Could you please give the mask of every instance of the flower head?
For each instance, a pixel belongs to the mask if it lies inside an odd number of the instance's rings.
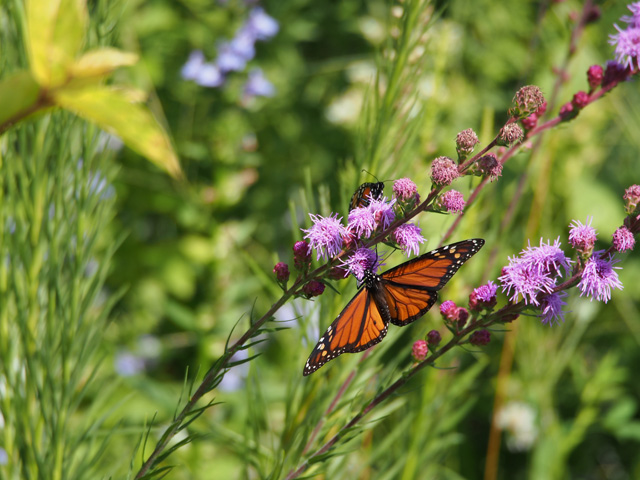
[[[589,101],[589,96],[586,92],[582,91],[580,91],[573,95],[572,104],[576,109],[581,109],[588,105]]]
[[[565,313],[562,311],[562,307],[567,304],[562,299],[568,295],[566,292],[562,291],[546,295],[542,295],[540,299],[540,305],[541,313],[540,317],[543,324],[548,324],[551,326],[555,323],[563,322]]]
[[[636,2],[627,6],[627,8],[632,12],[632,16],[625,16],[621,17],[621,20],[629,24],[629,26],[636,27],[640,27],[640,2]]]
[[[223,74],[217,65],[213,63],[207,62],[202,65],[197,73],[195,78],[195,82],[200,86],[213,88],[222,86],[225,80],[225,78]]]
[[[490,308],[496,305],[497,301],[497,285],[490,281],[488,283],[477,288],[470,294],[469,305],[472,310],[479,311],[485,308]]]
[[[428,332],[427,337],[427,343],[433,347],[438,345],[441,341],[441,334],[436,330],[432,330]]]
[[[216,62],[217,66],[221,72],[226,73],[232,71],[241,71],[245,69],[247,62],[252,58],[248,58],[246,51],[237,50],[237,45],[233,45],[232,42],[222,42],[218,48],[218,56]]]
[[[466,129],[458,134],[456,138],[456,149],[460,157],[465,157],[472,153],[476,144],[480,142],[475,132],[471,129]]]
[[[308,298],[318,296],[323,293],[325,289],[325,285],[317,280],[312,280],[303,286],[303,292]]]
[[[304,270],[305,267],[309,265],[311,257],[311,252],[312,250],[308,242],[304,241],[299,241],[294,244],[293,248],[294,258],[294,266],[299,270]]]
[[[538,115],[535,113],[533,113],[528,116],[521,119],[521,122],[526,131],[531,130],[536,127],[536,126],[538,122]]]
[[[258,40],[267,40],[276,35],[279,30],[279,26],[277,21],[266,13],[262,7],[254,7],[251,11],[244,28],[254,36]]]
[[[444,318],[448,320],[453,320],[457,319],[458,308],[454,302],[450,300],[447,300],[440,305],[440,311]]]
[[[397,227],[393,233],[393,236],[395,240],[407,256],[410,257],[413,251],[413,255],[418,255],[420,246],[420,244],[425,242],[424,238],[421,234],[421,229],[415,225],[410,223],[406,223]]]
[[[614,25],[618,33],[610,36],[609,43],[615,46],[615,51],[616,61],[628,69],[634,68],[634,58],[635,60],[635,65],[640,66],[640,27],[629,25],[624,31],[616,25]]]
[[[516,123],[511,123],[502,127],[499,133],[497,140],[497,145],[504,146],[510,146],[516,143],[521,141],[524,135],[522,128]]]
[[[346,259],[348,260],[342,262],[341,266],[345,268],[350,273],[354,275],[359,281],[363,280],[366,271],[371,271],[375,273],[384,264],[380,262],[380,259],[375,251],[367,248],[358,248]]]
[[[459,175],[458,169],[455,163],[450,157],[443,156],[435,158],[431,166],[431,178],[433,182],[438,185],[445,186],[451,184]]]
[[[559,111],[559,115],[561,119],[565,121],[569,120],[573,118],[577,115],[577,112],[574,112],[574,107],[572,103],[568,102],[561,106],[561,107]]]
[[[462,213],[466,204],[464,197],[462,193],[455,190],[448,190],[441,198],[442,206],[450,213]]]
[[[490,331],[483,329],[473,332],[469,338],[469,342],[473,345],[478,346],[483,346],[487,345],[490,341]]]
[[[273,85],[266,77],[260,68],[254,68],[249,72],[248,79],[244,87],[244,94],[248,97],[260,96],[267,97],[271,97],[275,95],[276,91]]]
[[[498,161],[496,155],[492,153],[488,153],[490,154],[485,155],[478,160],[478,166],[480,170],[484,175],[489,177],[491,181],[495,180],[502,175],[502,163]]]
[[[419,195],[417,191],[417,186],[411,179],[407,178],[402,178],[395,181],[393,185],[393,192],[397,200],[401,202],[407,202],[412,200],[419,201]]]
[[[376,221],[373,213],[369,206],[364,207],[359,207],[351,210],[348,215],[348,221],[347,230],[355,234],[357,238],[367,238],[376,230]]]
[[[395,214],[393,206],[396,202],[395,198],[390,201],[389,202],[385,196],[379,199],[371,199],[368,207],[370,210],[375,220],[377,227],[383,230],[388,228],[395,219]]]
[[[604,251],[598,251],[586,262],[581,280],[577,287],[582,291],[581,296],[586,295],[594,299],[607,303],[611,296],[611,292],[612,288],[624,289],[615,270],[621,268],[612,266],[618,262],[611,257],[607,259],[600,257]]]
[[[631,72],[623,65],[615,61],[611,60],[607,62],[605,71],[602,82],[602,87],[605,88],[614,86],[620,82],[625,81]]]
[[[341,223],[342,217],[338,218],[338,214],[333,214],[328,217],[322,217],[318,215],[309,214],[315,224],[309,229],[301,229],[308,234],[303,237],[309,239],[311,248],[315,249],[317,253],[317,261],[321,258],[327,259],[337,254],[343,246],[343,236],[347,235],[348,231]]]
[[[569,244],[577,250],[584,254],[589,254],[592,252],[597,236],[596,230],[591,226],[592,218],[587,217],[587,224],[583,224],[579,221],[575,220],[569,225],[570,229],[569,236]]]
[[[428,343],[424,340],[419,340],[413,343],[412,350],[412,355],[416,362],[421,362],[427,357],[428,351]]]
[[[196,79],[201,68],[204,63],[205,58],[203,52],[200,50],[193,50],[190,54],[187,61],[181,70],[181,75],[183,79],[188,80],[194,80]]]
[[[290,274],[287,263],[279,262],[273,267],[273,272],[276,276],[278,282],[283,283],[287,282],[289,278]]]
[[[640,185],[634,184],[625,190],[625,193],[623,197],[625,201],[625,210],[627,214],[631,214],[635,211],[637,207],[640,202]]]
[[[549,242],[545,244],[541,239],[540,246],[528,247],[522,251],[519,257],[509,258],[509,265],[503,267],[502,274],[499,278],[502,286],[502,291],[510,295],[510,301],[517,301],[521,295],[526,304],[540,305],[538,298],[538,294],[548,294],[552,293],[558,279],[569,273],[571,261],[560,248],[560,243],[557,238],[554,243]]]
[[[603,78],[604,72],[603,68],[599,65],[592,65],[587,72],[587,77],[590,88],[593,90],[601,85]]]
[[[522,116],[526,116],[536,111],[542,104],[545,100],[540,88],[534,85],[529,85],[521,88],[514,96],[513,101],[514,106],[510,111],[511,115]]]
[[[623,252],[633,249],[635,245],[635,239],[633,234],[626,226],[622,226],[615,231],[613,235],[613,245],[616,251]]]

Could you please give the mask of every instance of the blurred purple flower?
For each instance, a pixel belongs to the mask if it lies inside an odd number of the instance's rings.
[[[245,69],[248,60],[245,56],[246,52],[234,50],[231,42],[224,42],[219,45],[216,63],[221,72],[226,73],[232,71],[241,71]]]
[[[564,321],[564,313],[561,308],[567,304],[562,299],[568,295],[567,292],[562,291],[547,295],[543,295],[540,300],[540,305],[541,313],[540,317],[543,324],[548,324],[551,326],[555,323],[559,324]]]
[[[5,449],[1,447],[0,448],[0,465],[7,465],[8,463],[8,455]]]
[[[412,253],[415,255],[419,255],[420,244],[424,243],[426,240],[421,234],[421,229],[417,226],[410,223],[406,223],[397,227],[393,233],[393,236],[395,240],[409,258]]]
[[[229,368],[226,372],[218,386],[219,391],[231,392],[239,390],[243,386],[249,371],[249,361]],[[231,363],[247,359],[248,355],[247,350],[238,350],[231,358],[229,362]]]
[[[636,2],[627,6],[627,8],[632,12],[632,16],[625,16],[621,17],[621,20],[629,24],[633,27],[640,27],[640,2]]]
[[[640,27],[632,27],[631,25],[625,30],[620,29],[617,25],[613,26],[618,30],[618,34],[610,35],[609,43],[615,46],[615,51],[616,61],[621,64],[630,69],[634,68],[634,58],[636,61],[636,65],[640,66]]]
[[[393,210],[393,206],[396,202],[395,198],[390,201],[389,202],[385,196],[380,199],[372,199],[368,207],[371,211],[378,227],[384,230],[389,227],[391,223],[395,220],[395,214]]]
[[[261,7],[252,8],[247,21],[243,29],[247,30],[255,39],[264,41],[269,39],[276,35],[279,30],[279,26],[277,21],[266,13]]]
[[[365,270],[371,271],[375,273],[383,264],[375,251],[367,248],[358,248],[353,254],[348,257],[346,261],[342,262],[341,266],[345,267],[349,273],[353,274],[360,282],[363,279]]]
[[[586,262],[581,280],[577,287],[582,291],[581,296],[586,295],[594,299],[607,303],[611,296],[611,292],[612,288],[624,289],[615,270],[621,268],[612,266],[618,262],[611,257],[607,259],[600,257],[604,251],[598,251]]]
[[[202,65],[194,81],[199,85],[206,87],[219,87],[225,82],[225,78],[220,69],[216,64],[208,62]]]
[[[257,96],[271,97],[275,95],[275,88],[271,82],[266,78],[260,68],[254,68],[249,72],[249,76],[244,88],[244,94],[250,97]]]
[[[136,375],[144,371],[145,369],[145,360],[139,356],[135,355],[128,351],[122,351],[117,353],[114,362],[115,371],[122,377],[128,377]]]
[[[181,75],[183,79],[188,80],[194,80],[197,78],[205,59],[203,52],[200,50],[193,50],[190,54],[188,60],[184,65],[181,70]]]

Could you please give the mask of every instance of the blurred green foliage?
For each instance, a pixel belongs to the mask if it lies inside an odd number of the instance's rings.
[[[117,214],[108,230],[127,233],[112,259],[105,294],[126,289],[104,334],[103,383],[117,370],[123,377],[111,399],[109,421],[118,434],[105,453],[105,470],[125,475],[134,447],[157,411],[149,443],[157,439],[176,409],[185,376],[202,375],[223,351],[228,337],[238,338],[279,296],[270,270],[277,261],[291,262],[291,247],[309,224],[307,213],[346,212],[348,199],[359,183],[372,180],[360,171],[366,147],[361,107],[372,88],[376,65],[388,61],[394,22],[388,2],[262,1],[261,6],[280,23],[280,31],[271,41],[258,44],[254,61],[278,89],[275,97],[248,100],[241,95],[246,72],[234,73],[223,88],[205,88],[181,79],[180,70],[194,48],[212,59],[220,42],[231,38],[251,8],[241,1],[170,0],[90,1],[91,35],[113,34],[116,46],[142,55],[139,65],[119,73],[150,92],[150,108],[166,122],[187,180],[179,184],[126,148],[118,153],[119,174],[114,181]],[[233,368],[215,398],[221,402],[188,428],[198,438],[172,455],[170,478],[283,478],[351,418],[376,393],[410,366],[410,344],[442,323],[435,311],[406,329],[394,329],[370,357],[344,355],[307,379],[300,373],[318,333],[338,314],[356,289],[350,279],[336,284],[341,296],[329,290],[314,302],[296,300],[277,316],[291,329],[271,334],[249,366]],[[535,440],[522,451],[512,450],[502,441],[499,478],[633,478],[640,475],[638,406],[640,391],[633,374],[639,363],[640,328],[636,285],[640,279],[638,251],[622,255],[620,278],[625,286],[607,305],[591,303],[571,292],[565,324],[549,329],[532,316],[518,319],[513,368],[507,380],[506,400],[524,402],[534,412]],[[413,144],[401,160],[388,151],[372,173],[382,180],[411,177],[424,195],[430,187],[428,167],[437,155],[455,156],[455,135],[472,127],[485,145],[504,121],[516,89],[534,83],[550,96],[565,57],[580,2],[506,2],[455,0],[435,2],[413,95],[424,108]],[[622,194],[631,183],[640,183],[637,162],[640,145],[640,92],[632,81],[619,87],[570,122],[547,133],[533,154],[526,148],[506,164],[501,178],[483,191],[452,240],[482,236],[488,244],[444,289],[443,298],[463,303],[472,288],[499,275],[501,266],[527,243],[559,236],[565,246],[570,220],[592,216],[603,249],[623,219]],[[446,355],[439,367],[417,375],[402,391],[375,410],[325,462],[312,465],[307,473],[332,478],[480,478],[483,472],[504,333],[492,332],[492,343],[481,351],[459,351]],[[628,13],[620,1],[601,4],[602,17],[586,28],[561,86],[552,115],[579,90],[587,90],[586,69],[613,57],[607,40],[620,16]],[[453,221],[452,216],[423,216],[420,225],[432,249]],[[332,414],[325,414],[337,391],[354,368],[360,373]],[[523,178],[522,196],[508,225],[502,223]],[[133,357],[145,366],[123,375],[122,361]],[[320,420],[325,422],[312,449],[303,451],[311,433]],[[455,186],[467,195],[473,184],[465,179]]]

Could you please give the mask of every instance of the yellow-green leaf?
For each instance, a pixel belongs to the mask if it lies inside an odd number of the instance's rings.
[[[71,68],[71,73],[74,78],[102,77],[109,74],[115,69],[120,67],[134,65],[137,61],[139,57],[135,54],[126,52],[113,48],[107,47],[89,51],[74,63]]]
[[[39,95],[40,90],[39,86],[29,71],[22,71],[14,74],[3,80],[0,84],[0,131],[3,131],[12,124],[22,119],[36,110],[36,105]]]
[[[85,0],[27,0],[27,13],[28,47],[31,69],[36,80],[44,87],[54,87],[62,84],[67,80],[68,71],[79,52],[82,45],[88,19]]]
[[[116,134],[128,147],[142,155],[175,177],[181,177],[182,173],[179,163],[167,134],[145,105],[132,103],[124,92],[105,86],[95,86],[90,88],[80,89],[59,89],[54,93],[57,104],[97,124],[106,131]]]

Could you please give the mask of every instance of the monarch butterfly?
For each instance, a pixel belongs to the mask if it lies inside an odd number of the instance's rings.
[[[370,198],[378,199],[382,196],[384,188],[384,182],[377,182],[375,183],[363,183],[356,191],[353,195],[350,202],[349,211],[359,207],[364,207],[368,206],[370,202]]]
[[[344,353],[356,353],[367,349],[381,341],[387,333],[389,323],[399,326],[405,326],[419,318],[433,306],[437,298],[437,291],[441,289],[467,260],[480,250],[485,243],[483,239],[470,239],[439,248],[395,267],[379,275],[371,271],[365,271],[363,286],[321,337],[306,362],[303,373],[304,377],[314,372],[329,361]]]

